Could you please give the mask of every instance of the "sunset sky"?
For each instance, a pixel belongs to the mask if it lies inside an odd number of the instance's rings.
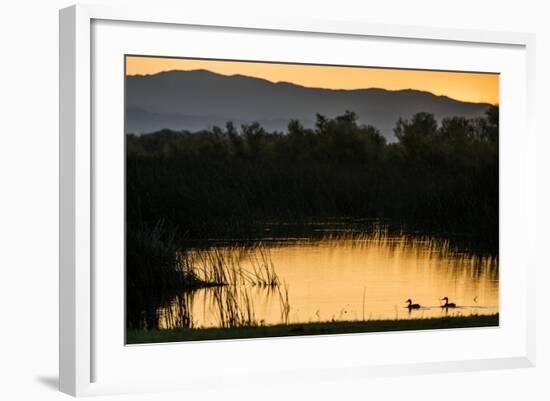
[[[498,105],[499,99],[499,74],[467,73],[355,67],[343,67],[255,62],[219,61],[208,60],[152,57],[126,56],[126,75],[139,75],[154,74],[162,71],[179,70],[191,70],[204,69],[224,75],[233,75],[237,74],[261,78],[274,82],[288,82],[308,87],[340,89],[381,88],[390,90],[413,89],[427,91],[437,95],[444,95],[461,101],[478,102],[485,102]]]

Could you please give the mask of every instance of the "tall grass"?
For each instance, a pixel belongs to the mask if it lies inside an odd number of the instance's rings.
[[[175,239],[176,231],[167,229],[163,220],[159,220],[152,229],[142,226],[137,230],[128,230],[126,259],[127,289],[147,287],[162,290],[178,288],[183,289],[191,289],[203,287],[244,284],[268,287],[278,287],[279,281],[268,248],[261,244],[255,245],[253,249],[248,247],[238,246],[229,247],[225,249],[216,247],[210,249],[192,250],[186,249],[176,244]],[[248,269],[243,268],[243,263],[248,264]]]
[[[218,310],[221,327],[232,327],[257,324],[248,287],[275,288],[280,284],[268,249],[261,244],[252,247],[235,246],[224,249],[218,247],[195,250],[184,249],[175,242],[176,231],[167,229],[164,221],[160,221],[150,230],[144,227],[128,231],[127,245],[127,324],[129,328],[155,329],[162,326],[173,327],[193,327],[192,308],[192,292],[199,288],[213,287],[213,297]]]
[[[194,250],[187,254],[188,261],[187,264],[193,267],[194,273],[202,280],[208,282],[219,283],[225,285],[244,285],[266,287],[277,287],[279,284],[279,279],[272,261],[269,249],[261,242],[252,246],[235,245]]]
[[[164,220],[160,218],[151,229],[144,225],[140,225],[137,229],[127,230],[126,253],[126,266],[127,290],[131,291],[141,288],[151,288],[159,291],[178,288],[197,288],[210,284],[200,279],[193,268],[189,265],[188,260],[179,253],[175,240],[176,230],[167,228]]]
[[[251,262],[252,272],[250,282],[253,285],[264,287],[269,287],[273,288],[279,286],[280,281],[275,269],[270,253],[269,249],[260,243],[255,248],[256,252],[252,251],[252,258]]]
[[[357,125],[350,115],[333,119],[321,118],[316,128],[311,130],[293,126],[287,134],[265,132],[259,128],[252,134],[243,127],[243,132],[215,130],[192,133],[167,131],[138,136],[129,135],[127,139],[127,211],[129,221],[143,221],[150,225],[162,217],[181,228],[183,234],[193,239],[242,238],[258,233],[257,221],[296,221],[332,217],[385,218],[422,229],[471,234],[494,249],[498,246],[499,183],[498,154],[498,118],[471,120],[457,118],[444,120],[439,126],[430,114],[420,113],[409,121],[399,121],[395,128],[399,133],[397,143],[387,143],[371,128]]]

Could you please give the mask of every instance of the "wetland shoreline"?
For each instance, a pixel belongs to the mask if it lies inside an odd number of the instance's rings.
[[[419,319],[351,321],[335,321],[285,324],[264,326],[251,326],[227,328],[195,328],[140,330],[128,330],[127,335],[127,344],[140,344],[168,342],[214,340],[271,337],[278,337],[312,335],[366,333],[396,331],[427,330],[444,329],[490,327],[499,325],[499,313],[491,315],[480,315]]]

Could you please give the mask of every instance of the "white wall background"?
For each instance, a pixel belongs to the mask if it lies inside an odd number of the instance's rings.
[[[0,6],[0,326],[0,400],[53,400],[69,398],[57,392],[58,278],[58,9],[74,3],[66,0],[28,0],[16,2],[3,1]],[[547,250],[549,238],[546,227],[550,225],[549,201],[550,189],[550,130],[546,121],[550,66],[550,13],[544,1],[462,0],[378,0],[299,1],[295,0],[259,1],[163,1],[148,1],[158,7],[169,5],[184,7],[191,13],[197,11],[219,13],[228,17],[244,13],[372,22],[495,30],[532,32],[537,34],[538,194],[538,309],[537,313],[538,366],[533,369],[376,379],[359,382],[339,382],[307,384],[284,387],[274,385],[268,389],[255,388],[219,390],[198,394],[173,393],[121,396],[115,399],[148,400],[167,400],[197,397],[203,400],[225,400],[364,399],[455,400],[474,399],[515,400],[520,399],[537,400],[550,399],[550,351],[548,346],[550,335],[550,316],[545,298],[550,277]],[[136,4],[136,0],[96,0],[95,3]]]

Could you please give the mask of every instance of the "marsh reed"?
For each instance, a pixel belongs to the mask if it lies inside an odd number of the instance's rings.
[[[215,247],[202,250],[194,250],[184,254],[180,254],[180,257],[185,260],[184,264],[189,268],[193,275],[198,277],[203,281],[220,285],[243,285],[276,288],[280,281],[271,258],[270,249],[261,243],[251,246],[234,245],[222,247]]]

